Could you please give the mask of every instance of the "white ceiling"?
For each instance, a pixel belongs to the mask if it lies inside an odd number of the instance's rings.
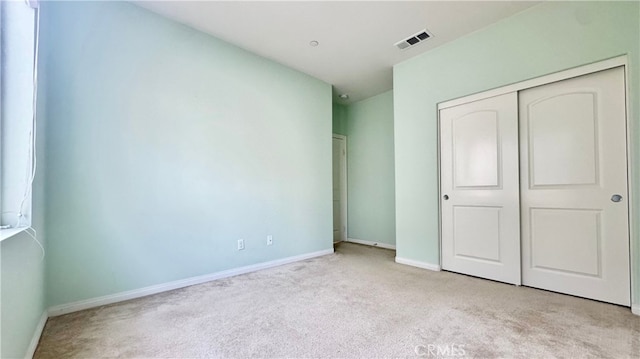
[[[407,59],[477,30],[530,7],[539,1],[508,1],[330,1],[273,2],[269,1],[142,1],[133,1],[143,7],[270,59],[320,79],[334,86],[334,96],[346,92],[351,98],[347,101],[338,101],[348,104],[392,89],[392,66]],[[429,29],[433,37],[408,49],[400,50],[394,46],[395,43],[412,35],[425,28]],[[314,39],[320,44],[315,48],[308,44]]]

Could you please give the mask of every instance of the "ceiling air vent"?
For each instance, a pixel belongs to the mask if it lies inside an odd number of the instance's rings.
[[[402,50],[406,49],[428,39],[433,36],[425,29],[407,38],[396,43],[395,46]]]

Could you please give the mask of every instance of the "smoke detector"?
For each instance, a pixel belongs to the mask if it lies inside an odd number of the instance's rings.
[[[434,36],[430,33],[429,33],[427,29],[422,29],[424,30],[420,31],[413,35],[394,44],[394,46],[398,47],[399,49],[403,50],[416,45]]]

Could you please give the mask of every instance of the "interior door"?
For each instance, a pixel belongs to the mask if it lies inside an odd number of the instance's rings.
[[[346,241],[346,218],[347,214],[346,201],[346,141],[344,136],[337,135],[333,135],[333,181],[333,242]]]
[[[520,257],[519,195],[517,94],[515,92],[440,110],[441,194],[441,215],[442,267],[447,270],[520,285]]]
[[[624,69],[620,67],[521,91],[519,95],[521,142],[522,264],[523,284],[535,287],[630,306],[629,242],[626,137],[625,90]]]

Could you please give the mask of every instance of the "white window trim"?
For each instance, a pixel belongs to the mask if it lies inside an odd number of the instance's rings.
[[[36,81],[37,34],[32,30],[37,28],[37,2],[0,2],[0,44],[4,56],[0,53],[0,101],[4,107],[0,112],[0,137],[5,146],[15,146],[0,150],[2,178],[7,183],[0,183],[0,194],[2,198],[1,211],[2,220],[0,224],[12,227],[0,229],[0,242],[15,235],[31,228],[32,220],[32,193],[35,164],[35,95],[37,87]],[[14,21],[7,21],[8,14],[15,16]],[[12,121],[19,120],[8,125],[6,121]],[[12,52],[5,48],[11,46]],[[7,100],[8,95],[13,96]]]

